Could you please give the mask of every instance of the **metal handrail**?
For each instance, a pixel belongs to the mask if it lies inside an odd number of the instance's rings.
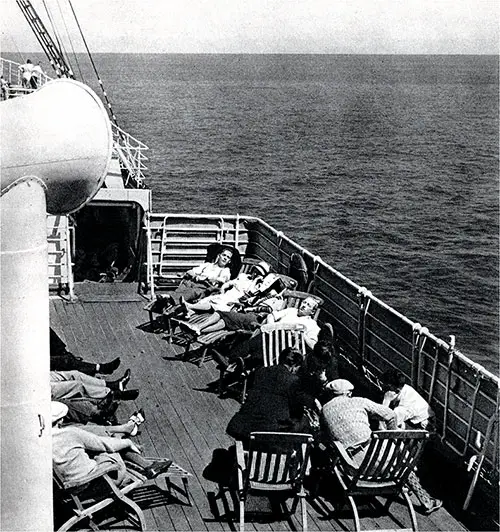
[[[16,92],[22,84],[22,74],[20,70],[20,64],[14,61],[8,60],[0,57],[0,75],[2,75],[5,81],[13,86],[16,86]],[[42,86],[52,80],[53,78],[42,72],[38,88]],[[26,88],[23,92],[32,92],[37,89]]]
[[[147,159],[143,152],[149,149],[147,145],[135,138],[112,122],[112,130],[114,142],[114,152],[120,161],[122,168],[127,170],[127,177],[125,181],[125,186],[130,185],[141,189],[144,185],[144,175],[147,167],[144,163]]]

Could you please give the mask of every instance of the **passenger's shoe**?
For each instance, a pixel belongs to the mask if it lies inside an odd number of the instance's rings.
[[[102,374],[112,374],[120,366],[121,360],[119,357],[111,361],[112,362],[104,363],[99,365],[99,370],[98,372]]]
[[[118,390],[113,392],[115,400],[124,400],[122,401],[131,400],[136,400],[139,395],[139,390],[135,389],[131,390],[123,390],[125,391]]]
[[[122,378],[119,379],[114,381],[105,381],[107,387],[114,391],[124,391],[129,381],[131,376],[131,372],[128,368]]]
[[[433,499],[431,506],[427,507],[426,508],[425,506],[423,511],[424,515],[429,515],[442,507],[443,503],[442,500],[437,499]]]
[[[122,378],[118,380],[118,389],[123,392],[126,388],[127,385],[130,380],[131,376],[131,370],[127,369],[124,374]]]
[[[161,474],[166,472],[172,464],[172,460],[166,459],[168,460],[162,460],[154,461],[148,466],[143,469],[144,475],[145,473],[146,478],[151,479],[155,478]]]

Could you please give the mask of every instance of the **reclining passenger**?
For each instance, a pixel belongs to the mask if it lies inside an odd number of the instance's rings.
[[[87,375],[78,371],[50,371],[51,396],[52,400],[67,400],[78,397],[88,397],[98,399],[102,399],[108,396],[111,392],[114,399],[121,400],[133,400],[137,398],[139,394],[139,390],[125,390],[131,376],[130,370],[127,370],[121,379],[114,381],[108,381]]]
[[[231,310],[225,311],[221,310],[213,312],[207,316],[205,320],[200,323],[183,322],[182,326],[190,329],[192,333],[198,336],[221,330],[234,331],[253,331],[259,328],[270,313],[277,310],[281,310],[284,306],[284,299],[278,296],[270,296],[265,298],[261,301],[257,301],[254,306],[247,307],[243,310]]]
[[[250,274],[241,273],[234,279],[223,284],[220,289],[221,293],[207,296],[194,303],[190,303],[181,298],[181,302],[187,312],[186,318],[189,318],[192,313],[198,311],[205,311],[216,310],[229,311],[234,305],[238,303],[244,298],[249,298],[256,295],[259,291],[261,286],[264,282],[264,276],[268,276],[270,269],[270,265],[263,261],[252,267]]]
[[[181,296],[187,302],[194,301],[209,294],[212,291],[218,288],[231,279],[231,263],[235,249],[230,246],[220,245],[219,250],[213,262],[205,262],[185,272],[183,279],[180,284],[174,292],[164,297],[169,305],[179,305]]]
[[[137,421],[133,421],[120,426],[110,427],[95,425],[73,426],[61,426],[68,411],[67,406],[59,402],[52,402],[52,441],[53,463],[64,482],[71,483],[84,483],[89,476],[100,471],[109,464],[117,464],[118,470],[114,480],[119,487],[125,480],[126,467],[123,458],[141,467],[144,474],[147,478],[154,478],[169,469],[172,460],[147,460],[141,456],[142,449],[129,438],[136,430]],[[122,438],[113,436],[126,436]]]
[[[112,374],[120,365],[120,358],[116,358],[110,362],[106,363],[98,363],[88,362],[68,351],[66,344],[62,341],[54,330],[50,327],[50,370],[57,371],[64,371],[77,370],[88,375],[94,376],[96,373],[105,374]]]

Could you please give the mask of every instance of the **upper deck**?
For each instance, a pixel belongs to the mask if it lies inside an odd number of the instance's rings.
[[[135,293],[134,285],[85,283],[75,291],[81,295],[75,303],[53,298],[50,304],[51,325],[66,343],[72,352],[89,360],[106,361],[120,355],[122,364],[118,372],[131,367],[132,377],[129,387],[140,388],[140,397],[134,402],[123,402],[116,413],[120,422],[126,420],[133,411],[141,407],[145,409],[146,421],[137,440],[145,448],[145,455],[169,457],[192,473],[190,488],[193,506],[184,506],[167,499],[162,499],[153,491],[137,493],[136,498],[145,512],[148,530],[236,530],[237,518],[228,519],[227,510],[219,503],[217,507],[221,516],[216,515],[210,503],[210,496],[218,486],[202,477],[203,468],[209,463],[214,449],[228,447],[233,441],[224,433],[227,423],[239,406],[239,402],[231,398],[221,400],[216,394],[206,391],[206,385],[219,376],[213,361],[209,360],[201,367],[177,358],[182,348],[171,345],[147,326],[147,313],[142,309],[146,301]],[[352,529],[351,512],[345,508],[340,514],[334,508],[335,501],[325,495],[308,501],[308,521],[310,530],[339,530]],[[397,501],[390,507],[399,522],[373,508],[362,514],[362,530],[386,529],[391,530],[409,526],[409,516],[404,505]],[[467,529],[444,508],[428,517],[418,514],[419,529],[423,531],[459,531]],[[290,522],[276,518],[254,520],[248,519],[248,530],[300,530],[300,511]],[[437,492],[445,498],[445,508],[451,508],[454,503],[446,494]]]

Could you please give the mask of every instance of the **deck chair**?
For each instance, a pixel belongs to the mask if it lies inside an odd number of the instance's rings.
[[[342,490],[353,511],[355,528],[356,532],[360,532],[360,520],[354,497],[362,495],[375,497],[382,496],[387,497],[386,511],[388,511],[393,498],[402,494],[404,498],[410,514],[413,530],[418,531],[415,512],[407,488],[405,484],[410,474],[414,471],[424,446],[430,435],[429,431],[421,430],[385,430],[373,432],[364,458],[358,469],[341,443],[333,441],[334,451],[334,473],[340,484]]]
[[[154,325],[155,321],[155,315],[161,317],[163,322],[158,330],[167,330],[167,338],[171,343],[171,338],[173,333],[172,328],[171,317],[167,315],[163,315],[164,304],[163,306],[160,297],[149,302],[142,308],[148,312],[148,313],[151,330],[156,332]],[[215,242],[208,245],[204,261],[207,262],[213,262],[221,250],[223,246],[230,245],[233,249],[233,256],[230,265],[231,279],[235,279],[242,268],[242,260],[238,249],[234,247],[232,242],[223,243]],[[182,281],[182,276],[180,276],[177,285]],[[170,283],[169,286],[174,288],[177,286]],[[252,265],[246,265],[245,268],[250,268]],[[258,263],[255,259],[251,259],[253,265],[254,260]]]
[[[295,324],[285,324],[276,323],[261,326],[261,331],[263,362],[263,366],[270,366],[278,364],[280,354],[286,347],[295,347],[305,356],[306,350],[304,336],[305,329],[303,325]],[[244,370],[242,377],[243,385],[241,399],[242,403],[245,400],[247,391],[247,382],[256,369]],[[221,377],[219,383],[223,382],[223,370],[221,370]]]
[[[255,432],[250,435],[249,451],[245,452],[241,441],[236,442],[238,474],[238,491],[240,532],[244,532],[245,520],[245,503],[249,494],[269,495],[278,493],[283,494],[288,494],[294,498],[289,514],[294,515],[299,501],[301,501],[302,524],[303,530],[307,532],[307,514],[305,498],[306,494],[303,485],[305,475],[308,467],[311,446],[313,442],[311,434],[291,433]]]
[[[128,483],[119,489],[108,474],[118,469],[118,464],[110,464],[98,472],[88,476],[83,482],[77,484],[64,482],[55,467],[53,473],[55,494],[62,502],[73,506],[74,515],[58,528],[59,532],[68,530],[81,521],[88,520],[91,530],[100,530],[94,519],[94,515],[101,510],[113,504],[119,504],[126,512],[129,518],[142,532],[146,527],[144,515],[140,507],[126,495],[143,483],[142,479],[131,476]]]

